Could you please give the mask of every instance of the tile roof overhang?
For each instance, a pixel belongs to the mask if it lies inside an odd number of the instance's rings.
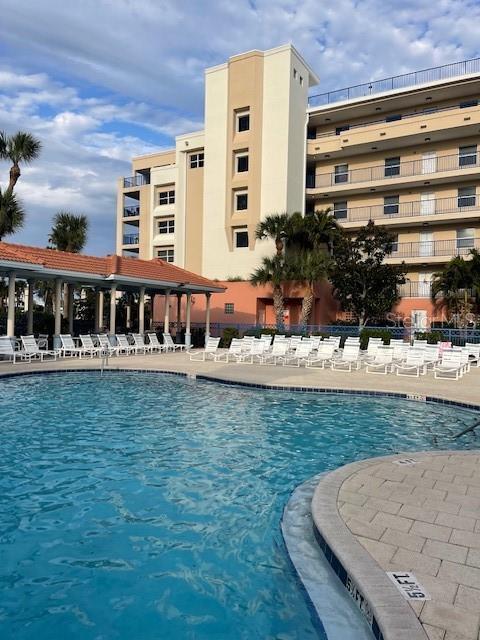
[[[42,248],[0,242],[0,276],[14,271],[18,278],[34,278],[40,280],[47,280],[60,278],[64,281],[102,288],[110,288],[115,283],[119,289],[136,290],[143,286],[149,290],[161,292],[168,289],[172,291],[211,292],[224,292],[226,288],[218,283],[183,269],[159,259],[143,260],[112,255],[97,257]]]

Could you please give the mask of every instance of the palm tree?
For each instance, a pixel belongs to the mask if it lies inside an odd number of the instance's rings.
[[[465,261],[463,257],[457,256],[451,260],[442,271],[434,273],[432,277],[431,292],[431,297],[434,302],[438,295],[442,296],[443,302],[449,310],[453,311],[458,314],[466,313],[468,310],[468,290],[474,286],[472,275],[472,261]]]
[[[263,257],[261,265],[253,273],[250,277],[250,281],[254,286],[271,284],[273,288],[273,304],[277,328],[280,329],[283,327],[284,319],[284,301],[283,297],[282,284],[287,278],[287,271],[283,256],[277,254],[271,258]]]
[[[24,221],[25,213],[23,208],[16,198],[15,194],[7,190],[2,193],[1,188],[0,189],[0,241],[3,241],[4,236],[12,234],[23,227]]]
[[[287,213],[281,213],[279,214],[271,214],[258,224],[256,230],[256,238],[260,240],[269,238],[275,241],[277,256],[282,256],[284,251],[285,241],[290,235],[292,230],[291,221],[292,217]]]
[[[20,131],[9,137],[5,132],[0,132],[0,159],[9,160],[12,164],[9,175],[9,183],[6,192],[11,194],[21,174],[20,163],[28,164],[34,160],[39,156],[41,149],[41,142],[31,134],[23,131]]]
[[[342,231],[334,217],[330,213],[330,209],[316,211],[305,216],[297,213],[293,214],[291,222],[292,232],[290,238],[290,243],[293,251],[312,249],[319,250],[326,248],[329,253],[332,254],[335,240]]]
[[[86,243],[88,228],[88,218],[84,215],[77,215],[64,211],[60,211],[54,216],[53,223],[54,223],[49,236],[49,241],[52,247],[58,250],[78,253],[82,251]]]
[[[315,297],[314,285],[327,277],[330,265],[330,259],[323,252],[311,250],[309,251],[303,251],[295,255],[288,266],[292,279],[305,283],[306,293],[303,297],[300,322],[303,327],[307,326],[311,317],[313,309]]]

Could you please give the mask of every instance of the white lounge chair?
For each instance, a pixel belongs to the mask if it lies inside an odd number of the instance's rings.
[[[143,335],[134,333],[132,337],[134,341],[134,345],[140,350],[138,351],[145,354],[149,353],[153,353],[156,349],[150,344],[146,344]]]
[[[461,351],[450,350],[446,350],[442,352],[441,360],[434,367],[434,375],[435,379],[450,379],[459,380],[465,372],[465,365],[463,355]]]
[[[148,332],[147,335],[149,342],[149,343],[152,347],[152,351],[154,350],[158,352],[160,352],[164,351],[164,345],[159,342],[157,334],[153,332]]]
[[[261,334],[260,338],[265,341],[268,341],[268,344],[271,345],[272,343],[272,335],[268,334]]]
[[[92,358],[96,355],[98,355],[98,352],[96,348],[92,349],[87,349],[82,346],[76,345],[71,335],[69,334],[60,334],[59,336],[61,344],[59,351],[62,357],[71,356],[77,356],[81,359],[83,355]]]
[[[0,336],[0,359],[11,361],[15,364],[18,361],[31,362],[32,356],[22,350],[15,350],[14,345],[13,339],[7,336]]]
[[[237,357],[237,361],[249,364],[253,364],[255,360],[256,361],[261,362],[261,358],[265,350],[265,342],[260,339],[252,341],[249,351],[243,353]]]
[[[108,353],[109,356],[120,355],[121,351],[120,347],[112,345],[109,338],[108,334],[96,334],[92,337],[94,337],[98,343],[99,347],[101,348],[103,353]]]
[[[339,369],[349,371],[360,369],[361,365],[360,356],[360,348],[359,344],[345,344],[343,352],[339,358],[331,360],[331,368],[335,370]]]
[[[214,357],[215,362],[229,362],[234,360],[238,362],[238,359],[242,357],[243,351],[243,347],[242,340],[238,338],[233,338],[228,349],[218,353]]]
[[[427,367],[425,363],[425,350],[422,348],[410,348],[407,353],[405,360],[401,362],[393,364],[392,372],[394,369],[397,376],[410,376],[414,375],[416,378],[427,373]]]
[[[33,358],[40,359],[40,361],[43,361],[45,357],[50,358],[57,359],[59,352],[55,350],[46,350],[40,349],[38,344],[33,335],[27,336],[21,336],[21,341],[24,353],[29,355]]]
[[[300,367],[301,363],[306,364],[312,351],[312,345],[307,341],[301,341],[297,346],[294,353],[286,356],[283,362],[283,366],[291,366]]]
[[[466,342],[464,349],[468,354],[472,365],[475,366],[480,367],[480,343],[470,343]]]
[[[208,359],[214,359],[218,351],[220,340],[220,338],[209,337],[203,350],[196,352],[190,354],[190,361],[204,361]]]
[[[382,345],[378,345],[373,361],[367,363],[366,368],[367,373],[386,375],[391,370],[393,361],[393,355],[394,351],[393,347]]]
[[[115,334],[116,342],[117,340],[118,352],[119,354],[122,353],[126,355],[137,354],[143,351],[134,345],[130,344],[126,335],[124,334]]]
[[[80,334],[81,345],[85,350],[92,351],[96,356],[103,354],[103,350],[101,346],[97,346],[94,344],[92,336],[85,334]]]
[[[268,364],[272,364],[277,365],[280,360],[281,363],[285,359],[288,347],[287,341],[278,341],[272,345],[272,349],[266,353],[263,353],[260,359],[260,364],[264,365]]]
[[[333,357],[335,349],[335,344],[330,342],[322,341],[319,345],[316,353],[312,353],[306,363],[306,368],[325,368],[325,364],[330,363]]]
[[[172,338],[170,334],[168,333],[163,333],[163,337],[165,349],[167,352],[170,351],[176,352],[175,351],[179,350],[181,351],[185,349],[185,345],[184,344],[180,344],[174,343]]]

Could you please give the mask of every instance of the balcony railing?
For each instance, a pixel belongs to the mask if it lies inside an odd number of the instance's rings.
[[[309,103],[310,107],[321,106],[341,101],[370,96],[374,94],[411,87],[416,85],[428,83],[480,72],[480,57],[468,60],[417,71],[382,79],[310,96]]]
[[[477,106],[475,99],[470,102],[466,99],[465,101],[458,104],[437,108],[439,107],[425,107],[423,111],[419,112],[414,112],[398,113],[399,117],[394,120],[389,120],[388,116],[384,118],[362,123],[351,125],[345,128],[341,128],[318,134],[312,138],[313,140],[327,137],[342,136],[347,136],[351,131],[377,125],[382,125],[397,124],[401,121],[416,117],[426,116],[430,116],[434,114],[451,111],[463,109],[467,107],[473,107]]]
[[[333,210],[333,216],[341,222],[362,222],[366,223],[370,220],[384,220],[382,221],[419,216],[425,216],[426,218],[431,215],[450,214],[454,216],[459,216],[465,213],[471,213],[480,211],[478,200],[476,195],[468,195],[455,197],[403,202],[396,204],[389,203],[367,206]]]
[[[131,206],[125,206],[123,210],[123,217],[130,217],[139,216],[140,214],[140,209],[139,205],[133,205]]]
[[[406,280],[405,284],[399,286],[399,293],[401,297],[426,298],[431,298],[431,282],[427,281],[410,281]],[[470,298],[474,297],[475,293],[472,289],[468,289],[467,292],[468,297]],[[440,294],[436,298],[442,297]],[[463,293],[465,290],[459,290]]]
[[[135,234],[124,234],[123,237],[123,244],[126,245],[138,245],[139,243],[139,234],[137,233]]]
[[[480,238],[470,238],[466,239],[461,239],[399,243],[394,245],[394,251],[390,254],[389,258],[422,258],[441,257],[466,256],[470,254],[471,250],[480,248]]]
[[[432,174],[456,170],[466,171],[480,166],[477,152],[466,154],[457,154],[442,156],[431,156],[411,161],[399,161],[395,163],[377,165],[355,169],[343,169],[342,165],[334,172],[312,174],[307,176],[306,188],[318,188],[384,180],[394,180],[400,178],[419,176],[431,176]]]
[[[133,187],[146,185],[150,184],[150,177],[142,174],[137,174],[134,176],[128,177],[124,177],[123,184],[124,188],[128,188]]]

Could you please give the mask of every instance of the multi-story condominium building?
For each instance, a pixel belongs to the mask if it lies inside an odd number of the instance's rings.
[[[117,253],[150,258],[157,256],[208,277],[223,280],[236,276],[247,279],[264,255],[273,253],[271,243],[254,239],[257,222],[271,213],[329,209],[338,222],[353,234],[370,220],[388,227],[397,239],[389,263],[406,263],[407,279],[399,311],[419,322],[434,312],[429,294],[432,274],[456,255],[467,255],[472,248],[480,248],[480,209],[479,205],[480,163],[477,147],[480,136],[480,60],[471,60],[322,94],[309,95],[309,88],[320,82],[313,71],[291,45],[263,52],[255,51],[233,57],[225,64],[205,71],[205,131],[177,137],[175,150],[133,159],[133,177],[121,179],[118,192]],[[239,296],[231,282],[228,287],[239,309],[253,321],[268,320],[268,292],[247,294],[247,284]],[[315,321],[334,319],[339,309],[323,297],[322,308]],[[297,305],[293,294],[288,304]]]

